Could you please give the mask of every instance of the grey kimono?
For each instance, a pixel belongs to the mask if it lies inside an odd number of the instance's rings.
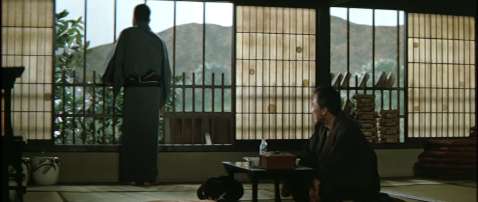
[[[124,101],[122,133],[120,155],[120,181],[127,181],[152,182],[156,181],[157,173],[158,133],[158,127],[160,115],[160,110],[165,104],[169,97],[171,81],[171,71],[165,42],[156,34],[152,32],[148,24],[144,22],[139,22],[137,26],[128,28],[123,30],[115,46],[107,59],[102,77],[105,83],[112,83],[114,87],[114,96],[118,95],[120,88],[124,87]],[[150,79],[149,83],[144,83],[140,81],[144,78]],[[132,81],[134,85],[129,85]]]

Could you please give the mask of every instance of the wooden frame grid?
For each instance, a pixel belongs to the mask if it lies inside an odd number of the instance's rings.
[[[316,10],[312,9],[250,6],[236,6],[236,13],[236,113],[236,139],[244,140],[265,139],[307,139],[313,132],[313,122],[310,113],[310,99],[316,84],[315,72],[316,52],[315,48],[316,38]]]
[[[12,91],[12,124],[15,136],[23,136],[23,139],[50,139],[52,114],[52,68],[54,60],[53,54],[54,12],[54,0],[35,1],[25,0],[7,0],[2,2],[2,67],[25,66],[25,71],[22,75],[16,82]]]
[[[475,124],[476,102],[476,77],[475,38],[475,21],[474,17],[412,13],[407,14],[408,22],[408,36],[407,41],[409,49],[408,54],[408,121],[408,133],[410,138],[466,137],[470,134],[469,129]]]

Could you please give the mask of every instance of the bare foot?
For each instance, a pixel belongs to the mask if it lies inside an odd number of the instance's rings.
[[[146,186],[152,186],[157,185],[160,183],[156,181],[153,182],[144,182],[143,184]]]
[[[134,181],[129,181],[127,182],[122,182],[122,184],[126,185],[130,185],[134,186],[138,184]]]

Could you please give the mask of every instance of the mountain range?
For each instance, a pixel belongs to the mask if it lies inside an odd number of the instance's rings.
[[[397,56],[397,26],[375,26],[375,39],[373,42],[372,26],[350,23],[349,30],[350,41],[349,48],[349,62],[350,72],[360,72],[361,67],[372,61],[373,45],[375,45],[375,59],[389,59],[396,60]],[[202,68],[203,48],[203,24],[191,23],[177,26],[176,29],[170,28],[158,33],[163,38],[167,45],[171,64],[175,61],[175,68],[176,75],[186,72],[193,72],[195,69]],[[231,65],[232,59],[231,55],[233,46],[232,41],[232,27],[228,27],[212,24],[205,24],[206,33],[205,38],[205,52],[204,56],[207,63],[222,67],[226,73]],[[345,73],[347,66],[347,32],[346,21],[340,18],[331,16],[331,66],[332,72],[338,73],[339,72]],[[101,72],[107,56],[112,48],[114,44],[105,44],[91,48],[91,52],[87,54],[86,58],[87,64],[87,72],[96,71],[98,76]],[[400,49],[403,50],[403,33],[400,33]],[[176,49],[173,49],[173,42],[174,30],[176,33]],[[403,32],[403,26],[398,26],[400,32]]]

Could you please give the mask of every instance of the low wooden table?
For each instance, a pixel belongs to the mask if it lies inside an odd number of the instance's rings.
[[[307,167],[298,167],[294,169],[269,170],[258,167],[253,167],[249,165],[249,162],[229,162],[223,161],[222,164],[224,165],[225,169],[230,176],[234,177],[234,173],[246,173],[249,178],[252,182],[252,202],[258,202],[258,181],[263,180],[274,180],[275,196],[275,201],[280,202],[281,200],[280,192],[279,187],[281,181],[292,178],[297,179],[308,179],[312,180],[314,177],[314,169]]]

